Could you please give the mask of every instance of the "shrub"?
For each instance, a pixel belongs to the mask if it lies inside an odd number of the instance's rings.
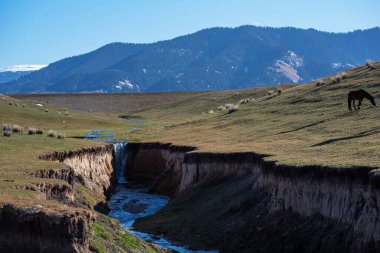
[[[4,123],[3,126],[3,131],[11,131],[12,129],[12,124],[6,123]]]
[[[228,113],[230,114],[237,111],[239,107],[239,105],[234,105],[228,109]]]
[[[10,107],[12,105],[14,104],[11,102],[9,102]]]
[[[279,95],[282,93],[282,89],[280,88],[279,89],[278,87],[277,92]]]
[[[219,106],[218,108],[218,112],[219,111],[225,110],[225,107],[223,106]]]
[[[57,133],[57,138],[60,139],[64,139],[65,137],[66,136],[62,133]]]
[[[17,125],[12,125],[12,132],[17,133],[21,133],[23,129],[21,126]]]
[[[212,114],[215,112],[213,110],[208,110],[210,111],[207,113]]]
[[[224,105],[224,108],[228,110],[233,107],[234,107],[234,105],[230,103],[228,103]]]
[[[268,96],[270,96],[275,92],[273,90],[269,90],[268,92]]]
[[[28,135],[32,135],[37,133],[37,129],[32,127],[29,127],[27,130]]]
[[[11,131],[7,130],[3,131],[3,136],[8,137],[12,136],[11,135]]]
[[[55,138],[60,139],[64,139],[65,137],[66,136],[62,133],[56,131],[50,130],[48,131],[48,135],[46,136]]]
[[[324,81],[321,79],[320,79],[316,81],[316,85],[317,87],[322,86],[324,85]]]
[[[49,130],[47,136],[50,137],[54,137],[54,139],[57,135],[57,132],[52,130]]]
[[[334,77],[330,78],[333,84],[339,83],[340,82],[348,77],[348,74],[345,72],[343,72],[338,74]]]
[[[36,132],[36,134],[43,134],[43,130],[41,129],[37,129]]]
[[[244,98],[246,99],[241,99],[239,102],[239,104],[246,104],[250,102],[252,100],[248,98]]]
[[[376,68],[375,65],[374,61],[368,60],[367,61],[366,65],[372,70]]]

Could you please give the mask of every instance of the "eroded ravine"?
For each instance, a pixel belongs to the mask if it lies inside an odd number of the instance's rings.
[[[167,238],[197,248],[211,249],[216,248],[224,252],[375,252],[380,251],[380,186],[376,168],[362,167],[353,168],[301,167],[284,166],[265,161],[262,156],[252,153],[230,153],[222,154],[193,152],[195,147],[186,147],[160,143],[127,143],[125,178],[143,180],[144,184],[149,190],[149,195],[162,194],[173,198],[165,207],[164,201],[159,205],[164,207],[153,214],[143,201],[141,189],[132,187],[119,191],[109,203],[123,209],[153,215],[138,219],[132,226],[132,230],[146,233],[154,239],[162,234]],[[15,234],[20,234],[24,240],[20,248],[29,244],[31,249],[38,249],[42,245],[47,249],[57,248],[63,252],[86,252],[89,246],[89,224],[95,219],[90,211],[66,211],[58,215],[45,213],[40,210],[20,210],[5,206],[1,210],[1,226]],[[62,187],[36,186],[38,190],[46,194],[46,198],[56,198],[69,205],[73,199],[72,187],[79,184],[103,196],[106,202],[116,184],[117,175],[124,175],[115,170],[116,154],[114,145],[108,144],[100,147],[86,148],[68,152],[53,152],[41,155],[42,159],[62,162],[62,170],[36,171],[33,176],[62,179],[72,188]],[[134,219],[139,217],[135,216],[124,223],[129,230]],[[95,208],[89,203],[82,203],[90,208]],[[31,225],[34,230],[28,229]]]
[[[108,202],[108,206],[111,211],[107,214],[111,217],[117,219],[121,223],[122,227],[134,235],[146,241],[154,243],[162,247],[175,250],[180,253],[215,253],[219,252],[215,250],[190,250],[186,247],[182,246],[178,243],[168,241],[163,235],[155,235],[137,230],[133,226],[134,222],[139,218],[147,217],[154,214],[169,203],[170,198],[166,196],[156,194],[149,192],[150,188],[145,184],[137,184],[126,181],[126,171],[128,158],[128,141],[115,140],[113,134],[110,132],[99,130],[95,130],[84,135],[86,138],[99,141],[103,141],[108,143],[112,143],[113,147],[113,173],[116,179],[116,185],[114,189],[114,193],[110,198]]]
[[[158,143],[129,143],[128,151],[127,177],[145,178],[152,181],[152,191],[176,196],[173,200],[156,214],[139,220],[135,225],[138,229],[151,232],[158,231],[173,239],[197,246],[210,248],[217,247],[223,252],[375,252],[380,251],[380,195],[377,168],[364,167],[346,168],[333,168],[316,166],[298,167],[281,165],[263,160],[264,156],[253,153],[207,153],[191,152],[194,148]]]

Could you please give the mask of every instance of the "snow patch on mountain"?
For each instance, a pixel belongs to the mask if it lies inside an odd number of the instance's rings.
[[[277,60],[275,66],[275,71],[278,73],[280,73],[290,80],[295,83],[296,83],[303,79],[297,74],[297,70],[291,65],[281,60]]]
[[[303,79],[298,75],[297,71],[297,67],[298,69],[304,65],[304,61],[303,57],[297,55],[295,52],[288,50],[286,55],[282,57],[282,58],[275,61],[274,65],[269,67],[268,69],[282,75],[288,79],[295,83],[297,83]]]
[[[115,85],[113,85],[114,88],[119,90],[120,91],[125,90],[129,90],[140,91],[140,89],[139,85],[135,85],[130,82],[129,80],[125,79],[126,80],[118,81],[119,82]]]
[[[331,67],[334,69],[349,68],[351,68],[356,67],[352,64],[348,63],[341,63],[337,62],[339,63],[331,63]]]
[[[49,65],[45,64],[31,64],[29,65],[15,65],[3,68],[0,68],[0,72],[19,72],[30,71],[34,71],[39,70]]]

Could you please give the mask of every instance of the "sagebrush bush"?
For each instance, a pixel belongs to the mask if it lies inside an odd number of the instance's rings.
[[[218,106],[218,111],[226,110],[225,109],[225,107],[223,106]]]
[[[37,129],[36,132],[36,134],[43,134],[43,130],[41,129]]]
[[[278,88],[277,91],[278,94],[281,94],[282,93],[282,89],[280,88]]]
[[[8,131],[16,133],[21,133],[23,131],[23,127],[20,127],[22,126],[16,124],[4,123],[3,126],[3,131]]]
[[[12,136],[11,135],[11,131],[7,130],[3,131],[3,136],[8,137]]]
[[[237,111],[239,107],[238,103],[237,105],[234,105],[228,109],[228,113],[230,114]]]
[[[37,129],[33,127],[29,127],[27,130],[28,135],[33,135],[37,133]]]
[[[21,126],[15,124],[13,125],[12,126],[12,132],[17,133],[21,133],[23,129]]]
[[[348,77],[348,74],[346,72],[342,72],[331,78],[330,78],[333,84],[339,83],[340,82]]]
[[[3,129],[2,127],[3,131],[11,131],[12,129],[12,124],[7,123],[3,123]]]
[[[235,106],[231,103],[226,103],[224,106],[224,108],[228,110],[233,107]]]
[[[375,65],[374,61],[368,60],[367,61],[366,65],[372,70],[376,68]]]
[[[325,84],[323,80],[321,79],[320,79],[316,81],[316,85],[317,87],[322,86]]]
[[[50,137],[54,137],[54,139],[57,135],[57,132],[52,130],[49,130],[47,136]]]
[[[65,137],[66,136],[62,133],[57,133],[57,138],[60,139],[64,139]]]
[[[239,104],[246,104],[252,101],[250,100],[252,99],[246,98],[242,99],[239,101]]]
[[[268,92],[268,96],[270,96],[275,92],[273,90],[269,90]]]
[[[64,134],[53,130],[49,130],[47,136],[50,137],[56,138],[59,139],[64,139],[65,137],[65,135]]]

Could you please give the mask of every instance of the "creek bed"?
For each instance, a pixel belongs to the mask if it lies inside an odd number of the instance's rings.
[[[170,197],[148,193],[149,189],[139,184],[131,182],[127,182],[125,178],[125,171],[127,152],[127,141],[115,140],[112,132],[101,130],[94,130],[85,134],[84,137],[88,139],[107,142],[114,144],[114,164],[113,164],[118,184],[116,193],[111,197],[108,203],[110,210],[109,216],[118,220],[123,228],[138,237],[146,241],[154,243],[162,247],[171,249],[180,253],[218,253],[218,251],[212,250],[189,250],[188,247],[182,246],[176,243],[170,242],[162,236],[151,235],[151,234],[138,231],[133,228],[133,225],[136,219],[152,215],[169,203]]]
[[[190,250],[175,243],[170,242],[162,236],[158,236],[134,230],[133,225],[136,219],[151,215],[155,213],[166,205],[170,199],[168,197],[160,195],[148,193],[148,189],[131,183],[119,184],[116,193],[112,196],[108,204],[110,210],[109,216],[120,221],[122,227],[134,235],[146,241],[152,242],[160,246],[174,250],[181,253],[215,253],[219,251]]]

